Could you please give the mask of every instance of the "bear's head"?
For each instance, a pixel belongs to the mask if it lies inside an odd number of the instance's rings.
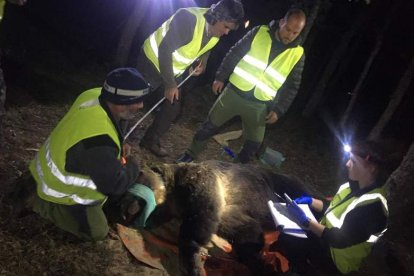
[[[166,164],[149,164],[151,165],[146,165],[142,168],[138,177],[137,182],[147,186],[154,192],[155,200],[158,205],[163,203],[165,199],[166,191],[166,185],[173,179],[174,175],[171,168]]]

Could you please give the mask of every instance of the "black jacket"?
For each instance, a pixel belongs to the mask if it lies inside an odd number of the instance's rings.
[[[269,109],[275,111],[279,118],[287,111],[296,96],[299,89],[305,60],[305,56],[304,54],[294,67],[286,80],[278,92],[274,100],[266,103]],[[223,82],[228,79],[239,61],[245,56],[250,49],[253,40],[260,26],[257,26],[251,30],[239,41],[233,46],[223,60],[216,74],[216,79]],[[301,40],[300,35],[296,40],[289,44],[285,45],[277,40],[274,35],[278,25],[277,22],[272,21],[269,25],[270,29],[269,32],[272,39],[272,45],[269,57],[270,62],[286,49],[295,47],[300,44]],[[232,85],[232,89],[241,93],[246,97],[253,99],[255,99],[253,93],[253,89],[247,93],[243,93],[236,87]]]
[[[126,165],[122,165],[117,157],[119,152],[118,147],[108,135],[101,135],[82,140],[73,146],[67,151],[66,158],[66,163],[65,170],[72,173],[76,173],[90,176],[96,185],[98,190],[105,195],[122,195],[135,181],[139,172],[138,164],[132,158],[128,159]],[[117,128],[120,141],[123,141],[123,136],[118,124],[111,114],[105,102],[100,99],[100,103]]]

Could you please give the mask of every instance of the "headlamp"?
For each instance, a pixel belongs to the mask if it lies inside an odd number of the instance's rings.
[[[351,146],[348,144],[344,144],[343,147],[344,152],[349,153],[351,152]]]

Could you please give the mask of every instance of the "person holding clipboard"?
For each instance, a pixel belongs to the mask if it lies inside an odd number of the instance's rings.
[[[390,175],[399,164],[403,156],[394,149],[387,149],[384,143],[368,141],[353,144],[349,152],[349,159],[346,163],[349,181],[339,187],[338,191],[331,201],[327,202],[308,196],[303,196],[295,199],[290,203],[287,199],[287,209],[289,214],[307,233],[309,238],[305,239],[282,233],[277,244],[277,250],[287,257],[291,265],[291,269],[301,274],[308,273],[312,266],[322,265],[330,270],[346,274],[354,271],[358,271],[363,260],[370,254],[372,246],[382,235],[386,231],[388,214],[387,200],[385,196],[385,191],[383,186]],[[297,204],[308,204],[315,215],[320,217],[319,221],[308,218],[303,211]]]

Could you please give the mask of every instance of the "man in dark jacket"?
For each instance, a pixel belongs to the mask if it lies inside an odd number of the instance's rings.
[[[240,116],[242,121],[244,144],[235,161],[243,163],[249,163],[250,159],[257,151],[263,141],[266,125],[275,123],[288,109],[295,97],[299,88],[305,59],[303,48],[300,45],[301,40],[299,36],[306,23],[306,17],[303,11],[299,9],[290,9],[277,25],[271,23],[270,26],[259,26],[253,29],[234,45],[224,59],[216,74],[216,78],[211,89],[216,93],[222,93],[213,106],[207,119],[196,133],[188,150],[176,162],[192,162],[206,146],[208,139],[219,131],[220,127],[235,116]],[[223,90],[224,82],[229,77],[229,83]]]
[[[243,6],[239,0],[221,0],[210,8],[187,8],[179,10],[159,28],[145,40],[143,47],[138,59],[138,69],[151,85],[152,93],[150,106],[154,104],[164,96],[166,99],[156,114],[152,124],[141,141],[140,145],[160,157],[167,156],[167,151],[162,147],[160,139],[168,130],[180,111],[181,97],[177,84],[181,81],[183,74],[187,69],[194,70],[193,76],[197,76],[204,71],[210,51],[216,44],[222,36],[237,28],[244,15]],[[191,67],[195,61],[199,66]]]
[[[149,92],[148,84],[135,68],[120,68],[109,73],[102,88],[96,88],[86,91],[79,96],[66,114],[52,132],[30,165],[30,172],[36,183],[37,190],[33,206],[34,211],[55,224],[62,229],[86,240],[99,240],[104,238],[109,230],[107,220],[102,207],[108,197],[122,195],[134,184],[139,172],[138,164],[128,154],[128,148],[123,142],[123,134],[119,126],[120,119],[128,120],[142,107],[144,98]]]

